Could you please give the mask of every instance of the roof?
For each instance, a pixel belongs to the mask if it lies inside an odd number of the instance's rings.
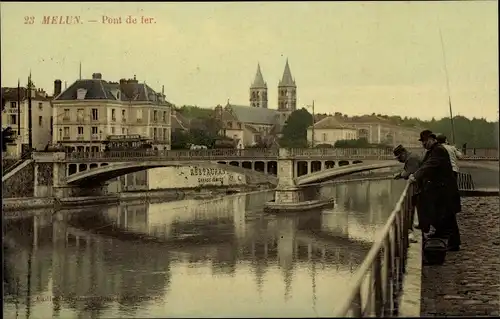
[[[16,87],[13,88],[9,87],[2,87],[1,90],[1,94],[2,98],[6,101],[17,101],[18,99],[18,88]],[[50,99],[44,91],[40,89],[35,89],[35,96],[31,99],[35,100],[39,100],[46,101],[50,100]],[[26,100],[28,96],[26,87],[20,87],[19,90],[19,99],[22,101]]]
[[[277,110],[271,109],[254,107],[238,105],[228,104],[225,109],[232,112],[239,122],[240,121],[246,123],[273,125],[276,121],[278,114],[279,114]]]
[[[355,129],[347,124],[347,123],[340,121],[333,116],[329,116],[321,120],[314,124],[314,128],[317,129]]]
[[[358,116],[350,118],[351,123],[352,122],[361,123],[367,122],[372,123],[390,123],[390,120],[386,118],[374,115],[361,115],[363,116]]]
[[[251,132],[254,133],[259,133],[259,131],[255,128],[249,125],[245,125],[245,128]]]
[[[293,79],[290,69],[288,61],[288,59],[287,59],[282,79],[279,83],[279,86],[283,86],[287,87],[288,86],[292,87],[296,87],[295,81]]]
[[[267,83],[264,81],[260,66],[258,63],[256,75],[253,83],[251,86],[251,88],[267,88]]]
[[[84,100],[113,100],[126,101],[159,102],[158,96],[162,93],[157,93],[145,83],[140,83],[134,79],[127,80],[123,79],[119,83],[115,82],[109,82],[99,78],[95,78],[91,79],[84,79],[76,81],[54,99],[58,101],[67,100],[77,100],[77,91],[80,89],[86,89]],[[118,89],[121,93],[118,98],[112,93]]]
[[[172,130],[180,129],[183,130],[188,130],[188,123],[184,123],[178,116],[177,114],[171,114],[171,124]]]

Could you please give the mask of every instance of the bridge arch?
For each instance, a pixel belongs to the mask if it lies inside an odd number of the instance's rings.
[[[395,167],[403,167],[402,164],[394,160],[389,160],[387,161],[383,161],[376,163],[354,163],[348,166],[341,166],[327,169],[295,178],[296,185],[298,186],[321,182],[335,177],[339,177],[356,173],[372,170]],[[500,167],[495,163],[485,163],[469,161],[460,161],[458,165],[462,168],[478,168],[486,170],[499,171]]]
[[[247,168],[237,166],[229,164],[230,165],[214,162],[202,161],[176,162],[166,161],[146,161],[138,162],[116,163],[112,163],[91,169],[78,172],[67,177],[65,182],[69,185],[87,185],[93,183],[101,183],[128,174],[150,169],[154,168],[169,167],[194,166],[200,166],[205,168],[220,169],[237,173],[243,174],[248,177],[254,177],[277,185],[278,178],[276,176]]]
[[[297,177],[295,180],[297,186],[320,182],[326,180],[333,178],[371,170],[394,167],[402,167],[402,164],[396,161],[392,160],[390,161],[385,161],[373,164],[367,163],[359,163],[346,166],[341,166],[320,171],[316,172],[303,176]]]

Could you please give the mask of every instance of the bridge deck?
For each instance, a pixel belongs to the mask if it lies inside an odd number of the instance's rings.
[[[457,216],[462,237],[462,251],[448,253],[445,264],[441,266],[424,266],[422,270],[421,303],[421,316],[498,316],[500,312],[500,225],[499,197],[468,197],[462,199],[463,211]]]

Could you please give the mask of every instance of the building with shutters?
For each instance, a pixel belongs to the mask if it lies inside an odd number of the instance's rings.
[[[98,151],[104,149],[104,143],[109,136],[132,135],[139,135],[150,140],[154,148],[159,150],[170,149],[171,125],[171,108],[172,104],[166,101],[164,93],[158,93],[145,83],[139,83],[135,76],[131,79],[122,79],[118,82],[110,82],[103,79],[101,73],[94,73],[91,79],[80,79],[61,92],[61,80],[54,81],[53,118],[53,143],[63,145],[67,151]]]
[[[7,144],[6,156],[19,157],[22,153],[28,149],[29,138],[28,99],[28,89],[25,87],[1,87],[2,105],[2,129],[10,126],[17,137],[15,143]],[[32,101],[32,110],[31,114],[32,126],[32,146],[37,150],[42,150],[52,141],[52,109],[50,101],[51,97],[42,89],[37,87],[32,83],[31,93]]]

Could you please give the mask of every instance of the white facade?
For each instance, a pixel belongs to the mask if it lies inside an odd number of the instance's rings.
[[[28,99],[21,99],[20,106],[20,118],[18,112],[18,104],[17,97],[13,97],[13,95],[17,96],[17,88],[6,88],[1,91],[6,89],[15,91],[15,94],[5,94],[6,99],[5,108],[2,114],[2,129],[10,126],[18,137],[14,145],[8,145],[6,155],[17,157],[21,155],[23,144],[28,145],[29,141],[29,136]],[[52,139],[51,121],[52,109],[50,101],[46,94],[43,90],[39,89],[32,93],[33,98],[32,101],[32,146],[37,150],[43,150]]]
[[[155,92],[145,84],[140,83],[136,80],[121,80],[120,84],[103,81],[100,74],[94,74],[92,80],[79,80],[52,101],[54,130],[52,142],[56,144],[61,144],[66,148],[78,151],[98,151],[104,148],[103,142],[111,135],[139,135],[150,140],[155,148],[159,150],[170,149],[171,137],[171,106],[164,99],[164,95]],[[132,93],[128,92],[131,97],[125,99],[125,93],[120,90],[121,85],[125,88],[131,88]],[[100,98],[95,98],[95,94],[101,94]],[[95,90],[96,86],[103,90]],[[88,85],[93,82],[93,86]],[[133,92],[142,92],[141,94]]]
[[[224,170],[220,168],[212,168],[193,166],[189,166],[185,167],[171,167],[150,169],[147,171],[148,175],[149,190],[158,189],[168,189],[191,188],[214,186],[240,186],[246,184],[246,178],[244,174],[241,174]]]
[[[358,132],[356,129],[344,127],[345,128],[334,128],[314,129],[314,145],[325,144],[329,144],[333,146],[337,141],[342,140],[353,140],[358,138]],[[312,128],[308,128],[307,133],[307,139],[310,144],[313,140],[312,133]]]
[[[158,144],[169,144],[164,147],[169,147],[171,134],[170,107],[150,105],[138,103],[128,103],[124,105],[118,101],[61,101],[53,102],[54,131],[53,140],[54,145],[61,142],[77,148],[81,147],[102,148],[101,143],[110,135],[123,135],[138,134],[143,137],[150,138]],[[98,145],[90,145],[94,142]],[[164,149],[161,145],[158,149]]]

